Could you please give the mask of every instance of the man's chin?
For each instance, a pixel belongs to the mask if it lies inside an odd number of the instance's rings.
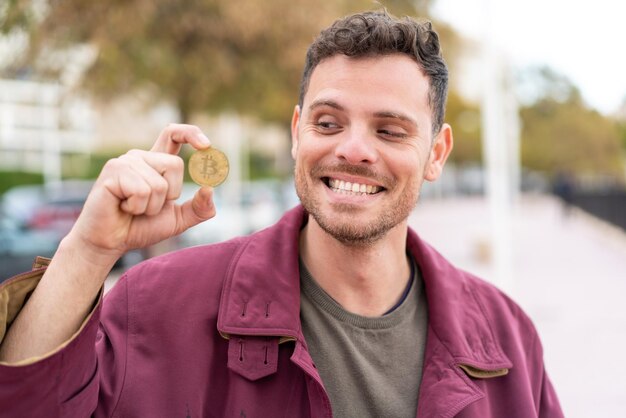
[[[346,213],[352,215],[365,211],[364,205],[349,203],[342,202],[340,203],[328,203],[331,210],[337,213]]]
[[[368,219],[367,222],[363,222],[353,216],[346,216],[350,214],[335,213],[340,216],[336,216],[331,219],[325,216],[319,216],[319,214],[312,214],[321,229],[338,241],[345,245],[352,246],[367,246],[371,245],[384,237],[389,229],[377,224],[372,224],[372,218]]]

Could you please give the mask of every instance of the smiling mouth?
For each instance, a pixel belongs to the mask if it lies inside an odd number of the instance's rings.
[[[367,184],[353,183],[327,177],[322,178],[322,180],[333,192],[341,194],[352,195],[358,195],[363,196],[376,194],[386,189],[380,186],[371,185]]]

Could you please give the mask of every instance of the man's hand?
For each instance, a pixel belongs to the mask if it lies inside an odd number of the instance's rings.
[[[178,234],[195,225],[215,215],[211,188],[201,188],[192,199],[180,205],[174,203],[181,193],[184,171],[184,161],[177,155],[183,143],[187,143],[197,149],[207,148],[210,144],[199,128],[189,125],[178,125],[172,124],[163,131],[150,151],[133,150],[107,162],[96,182],[73,229],[67,239],[79,248],[89,252],[88,258],[99,264],[111,264],[130,249],[146,247]]]
[[[211,188],[201,188],[192,199],[180,205],[175,203],[181,192],[184,168],[183,162],[177,155],[183,143],[187,143],[197,149],[208,148],[210,143],[197,127],[188,125],[170,125],[160,135],[151,151],[132,151],[107,163],[96,181],[80,215],[72,230],[62,241],[49,266],[34,292],[9,329],[0,347],[0,361],[13,363],[49,352],[68,340],[84,320],[115,261],[127,250],[148,246],[182,232],[188,228],[215,215]]]

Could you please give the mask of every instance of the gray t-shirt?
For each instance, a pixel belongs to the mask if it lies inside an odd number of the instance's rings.
[[[428,320],[427,315],[427,304],[423,284],[418,269],[413,261],[414,278],[410,290],[404,301],[393,311],[380,317],[366,317],[350,313],[344,309],[318,285],[301,261],[300,266],[301,288],[301,319],[304,335],[314,362],[329,395],[334,416],[339,418],[348,417],[415,417],[422,370]]]

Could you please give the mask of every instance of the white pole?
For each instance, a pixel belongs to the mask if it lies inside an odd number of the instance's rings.
[[[245,219],[240,207],[242,192],[241,144],[243,143],[243,132],[240,119],[237,115],[229,114],[224,114],[219,117],[218,128],[219,142],[228,158],[229,162],[229,172],[228,177],[223,186],[222,196],[225,204],[232,209],[231,212],[225,215],[234,218],[234,224],[237,225],[238,230],[233,232],[238,235],[246,232]],[[218,213],[221,208],[217,207]]]
[[[503,66],[497,55],[493,40],[497,36],[493,27],[493,9],[490,0],[485,0],[485,9],[487,14],[484,44],[484,87],[482,103],[483,143],[483,157],[486,174],[486,192],[491,218],[491,252],[493,264],[493,274],[492,281],[505,291],[510,291],[513,285],[511,213],[512,209],[511,164],[511,144],[506,123],[512,119],[507,116],[506,90]]]
[[[5,85],[0,86],[0,146],[8,148],[15,148],[9,146],[12,137],[14,137],[15,129],[13,106],[10,102],[9,95],[10,85],[7,83],[2,83]]]
[[[59,86],[50,84],[40,86],[40,104],[42,111],[42,147],[41,145],[43,166],[42,168],[44,183],[47,187],[53,183],[60,183],[62,170],[61,163],[61,153],[59,117],[59,99],[60,95]]]

